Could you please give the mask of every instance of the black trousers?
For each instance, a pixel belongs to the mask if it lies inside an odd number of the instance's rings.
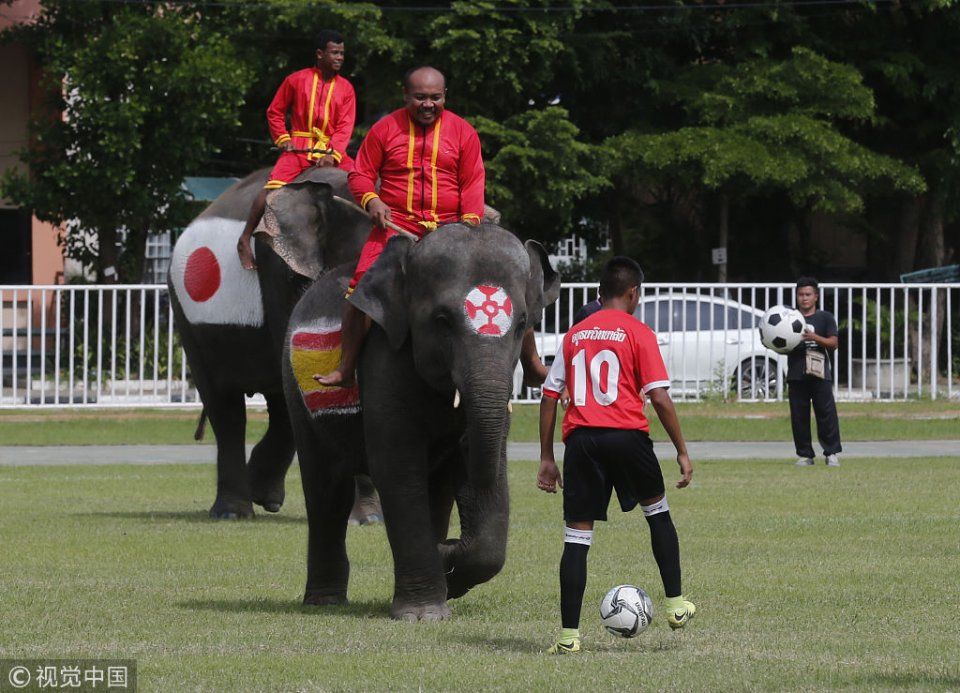
[[[832,381],[815,378],[806,378],[802,380],[788,380],[791,422],[796,451],[798,457],[815,458],[811,440],[810,409],[812,403],[817,425],[817,434],[824,456],[842,452],[837,411],[832,389]]]

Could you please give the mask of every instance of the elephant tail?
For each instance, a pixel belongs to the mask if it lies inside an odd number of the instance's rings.
[[[206,414],[205,409],[202,409],[200,415],[198,422],[197,427],[194,434],[194,440],[199,441],[203,440],[205,428],[206,420]]]

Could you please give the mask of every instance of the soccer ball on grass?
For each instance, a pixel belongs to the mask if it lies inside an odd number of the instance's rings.
[[[620,585],[611,589],[602,600],[600,607],[601,622],[608,632],[624,638],[632,638],[647,628],[653,619],[653,607],[649,596],[641,589],[632,585]]]
[[[768,348],[780,354],[788,354],[802,342],[804,338],[805,319],[798,310],[785,306],[780,305],[769,308],[762,317],[760,323],[761,342]]]

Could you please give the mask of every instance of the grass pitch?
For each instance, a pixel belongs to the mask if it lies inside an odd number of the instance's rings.
[[[386,617],[393,586],[390,554],[383,526],[349,528],[348,543],[352,562],[351,605],[340,608],[303,608],[300,603],[305,573],[306,524],[297,470],[288,477],[288,502],[279,516],[261,515],[253,522],[216,522],[205,519],[215,470],[210,466],[0,468],[0,657],[104,657],[137,659],[141,690],[588,690],[889,689],[942,690],[959,688],[960,576],[960,458],[844,461],[841,469],[804,468],[768,461],[697,462],[693,488],[668,494],[681,540],[685,593],[699,605],[697,617],[686,631],[671,632],[659,612],[651,628],[633,640],[618,640],[601,631],[596,611],[601,597],[612,585],[628,581],[648,589],[658,610],[663,597],[643,516],[615,509],[596,533],[582,623],[585,653],[554,659],[541,654],[559,628],[557,569],[561,549],[560,498],[535,491],[533,462],[511,463],[512,514],[507,565],[501,575],[453,603],[454,619],[442,624],[403,624]],[[672,462],[664,467],[668,481],[678,476]]]
[[[200,410],[154,409],[117,410],[105,409],[82,410],[0,410],[0,445],[81,445],[192,444]],[[846,441],[864,441],[902,439],[939,440],[960,438],[960,402],[945,400],[915,400],[889,403],[838,403],[842,439]],[[677,407],[686,440],[693,441],[790,441],[791,437],[788,403],[680,402]],[[518,405],[513,408],[511,441],[538,441],[538,405]],[[246,436],[248,444],[257,442],[266,430],[266,411],[251,409],[248,413]],[[662,440],[667,437],[655,417],[651,414],[652,435]],[[204,443],[213,444],[215,439],[208,423]]]

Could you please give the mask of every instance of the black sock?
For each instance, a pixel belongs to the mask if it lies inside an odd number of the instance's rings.
[[[579,624],[582,601],[587,579],[587,563],[588,545],[565,542],[560,565],[561,609],[562,628],[578,628]]]
[[[675,527],[668,511],[645,517],[650,527],[652,550],[659,569],[664,587],[666,597],[676,597],[682,595],[679,543]]]

